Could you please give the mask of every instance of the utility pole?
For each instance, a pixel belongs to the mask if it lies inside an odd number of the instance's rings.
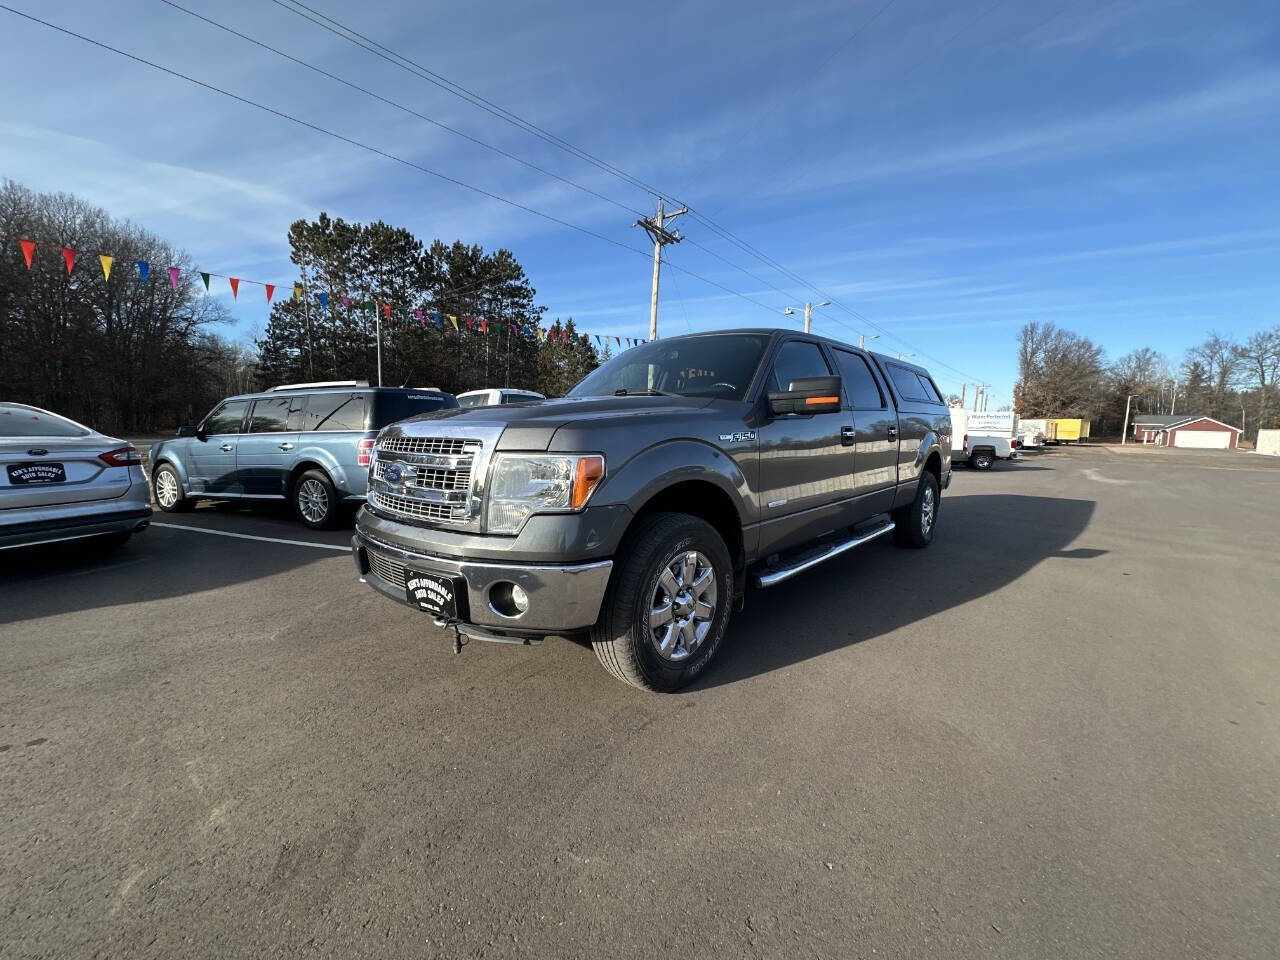
[[[1127,443],[1127,439],[1131,401],[1136,395],[1127,395],[1126,402],[1126,408],[1122,430],[1121,444],[1124,445]]]
[[[962,392],[960,396],[960,407],[963,411],[966,398],[967,386],[967,382],[962,385]]]
[[[812,311],[815,304],[811,302],[806,302],[804,308],[804,332],[808,334],[811,330]],[[785,307],[783,311],[784,315],[791,316],[794,312],[795,308],[791,307]],[[821,307],[830,305],[830,301],[823,301],[815,305]]]
[[[682,206],[678,211],[665,212],[663,202],[660,197],[657,212],[655,216],[636,221],[635,225],[641,226],[654,242],[654,253],[649,340],[656,340],[658,336],[657,329],[657,319],[660,271],[662,248],[666,245],[679,242],[682,238],[677,232],[669,231],[664,224],[688,212],[688,208]]]

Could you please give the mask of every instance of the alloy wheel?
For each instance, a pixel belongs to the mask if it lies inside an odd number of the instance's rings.
[[[680,551],[665,564],[660,575],[651,601],[648,623],[651,638],[659,655],[669,661],[681,661],[696,652],[710,632],[716,610],[717,585],[714,567],[708,557],[700,551]]]
[[[921,504],[921,532],[927,536],[931,529],[935,516],[935,495],[932,485],[926,485]]]
[[[322,483],[314,478],[307,478],[298,486],[297,497],[298,509],[309,523],[319,523],[325,520],[329,511],[329,497]]]
[[[157,502],[163,507],[171,507],[176,504],[180,496],[176,477],[169,469],[162,469],[156,476],[155,481]]]

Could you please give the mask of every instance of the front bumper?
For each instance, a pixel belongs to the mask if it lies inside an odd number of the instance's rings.
[[[466,583],[468,623],[511,636],[540,636],[579,631],[597,622],[613,563],[609,558],[572,565],[514,564],[482,560],[466,560],[412,551],[357,531],[352,540],[353,559],[362,581],[397,601],[408,605],[404,573],[405,567],[422,572],[461,577]],[[499,613],[490,602],[490,592],[497,584],[517,583],[528,596],[528,608],[516,617]]]

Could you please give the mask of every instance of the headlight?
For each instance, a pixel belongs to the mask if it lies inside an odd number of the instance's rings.
[[[494,459],[488,493],[487,530],[491,533],[517,533],[527,518],[535,513],[569,511],[582,508],[604,475],[604,457],[597,455],[572,456],[498,453]]]

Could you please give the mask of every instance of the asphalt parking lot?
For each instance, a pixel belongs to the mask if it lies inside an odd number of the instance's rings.
[[[1274,957],[1280,938],[1280,562],[1280,463],[1246,455],[1066,448],[984,474],[957,471],[932,549],[913,553],[879,541],[765,593],[751,593],[715,666],[697,687],[672,696],[644,694],[609,679],[589,648],[564,640],[529,648],[472,643],[456,657],[444,631],[357,583],[345,545],[350,532],[310,533],[280,508],[206,507],[158,522],[114,556],[83,548],[0,555],[0,955],[7,957],[505,957]]]

